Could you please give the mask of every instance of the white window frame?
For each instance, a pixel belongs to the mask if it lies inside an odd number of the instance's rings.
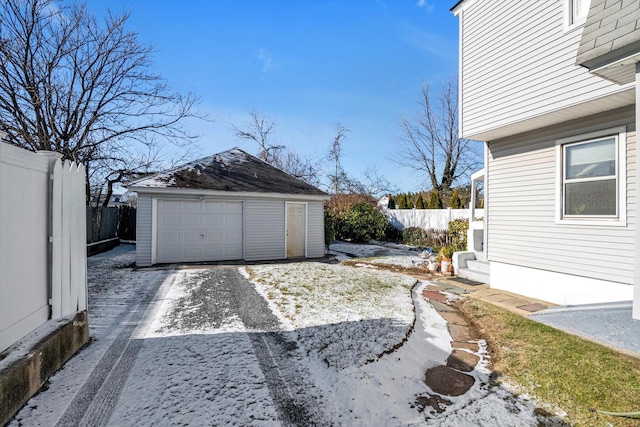
[[[567,31],[582,27],[584,24],[588,15],[588,10],[590,7],[590,3],[587,9],[586,14],[581,18],[575,19],[574,14],[574,4],[576,0],[564,0],[564,30]]]
[[[626,126],[621,126],[560,139],[556,141],[556,214],[555,223],[562,225],[583,225],[606,226],[627,226],[627,194],[626,187],[627,183],[626,150]],[[613,137],[616,141],[616,162],[617,196],[616,216],[576,216],[564,217],[564,146],[576,143],[585,143],[594,140],[602,139],[607,137]]]

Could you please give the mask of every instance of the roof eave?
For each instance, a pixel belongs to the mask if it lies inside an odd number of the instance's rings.
[[[243,192],[223,191],[200,189],[193,189],[170,187],[144,187],[131,185],[127,187],[130,191],[134,191],[143,194],[173,195],[214,197],[227,198],[233,198],[237,199],[242,198],[284,199],[295,200],[307,200],[322,201],[330,199],[330,195],[326,194],[322,195],[282,193]]]

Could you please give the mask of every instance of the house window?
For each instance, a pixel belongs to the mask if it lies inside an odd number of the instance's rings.
[[[572,23],[576,23],[581,22],[585,20],[588,14],[590,4],[590,0],[570,0],[571,6],[571,17]]]
[[[561,140],[557,142],[559,186],[559,219],[563,222],[603,221],[605,222],[614,220],[626,222],[626,201],[625,132],[624,128],[614,129]]]
[[[589,10],[591,0],[565,0],[565,14],[566,18],[565,20],[567,28],[571,28],[575,26],[580,25],[584,23],[587,17]]]

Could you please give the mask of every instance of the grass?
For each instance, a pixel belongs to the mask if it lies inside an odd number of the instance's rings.
[[[411,299],[411,288],[415,280],[407,276],[393,273],[341,265],[330,265],[306,262],[302,263],[246,267],[251,281],[260,285],[285,317],[289,319],[295,327],[304,327],[321,323],[383,318],[401,318],[411,325],[413,318],[413,307]],[[305,317],[299,314],[314,313]]]
[[[618,353],[608,348],[527,319],[481,301],[467,299],[460,302],[460,307],[476,325],[487,342],[491,356],[492,368],[505,381],[517,387],[519,392],[527,393],[542,401],[560,408],[567,413],[565,421],[576,426],[640,426],[640,420],[596,414],[590,408],[618,412],[640,411],[640,359]]]

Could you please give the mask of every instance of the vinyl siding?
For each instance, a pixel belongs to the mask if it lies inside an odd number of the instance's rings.
[[[249,261],[258,260],[268,260],[281,259],[285,258],[285,202],[278,200],[246,200],[244,208],[244,246],[245,260]]]
[[[308,223],[307,230],[307,257],[312,258],[323,257],[325,253],[324,252],[325,245],[324,238],[324,207],[322,202],[309,202],[307,209],[307,219]]]
[[[580,27],[565,32],[564,25],[564,2],[556,0],[518,1],[487,0],[470,3],[464,10],[461,16],[461,129],[463,136],[467,137],[517,123],[621,91],[621,86],[592,75],[585,68],[575,65],[575,58],[582,31]]]
[[[634,233],[636,213],[635,190],[636,162],[634,108],[624,108],[607,113],[569,122],[549,128],[489,143],[488,178],[487,244],[489,260],[498,262],[628,284],[633,284],[635,251]],[[556,176],[556,140],[597,130],[612,128],[626,124],[627,134],[626,156],[627,178],[627,226],[578,225],[556,224],[555,220]]]
[[[136,241],[136,265],[142,267],[152,265],[152,196],[147,194],[142,194],[138,193],[137,212]]]

